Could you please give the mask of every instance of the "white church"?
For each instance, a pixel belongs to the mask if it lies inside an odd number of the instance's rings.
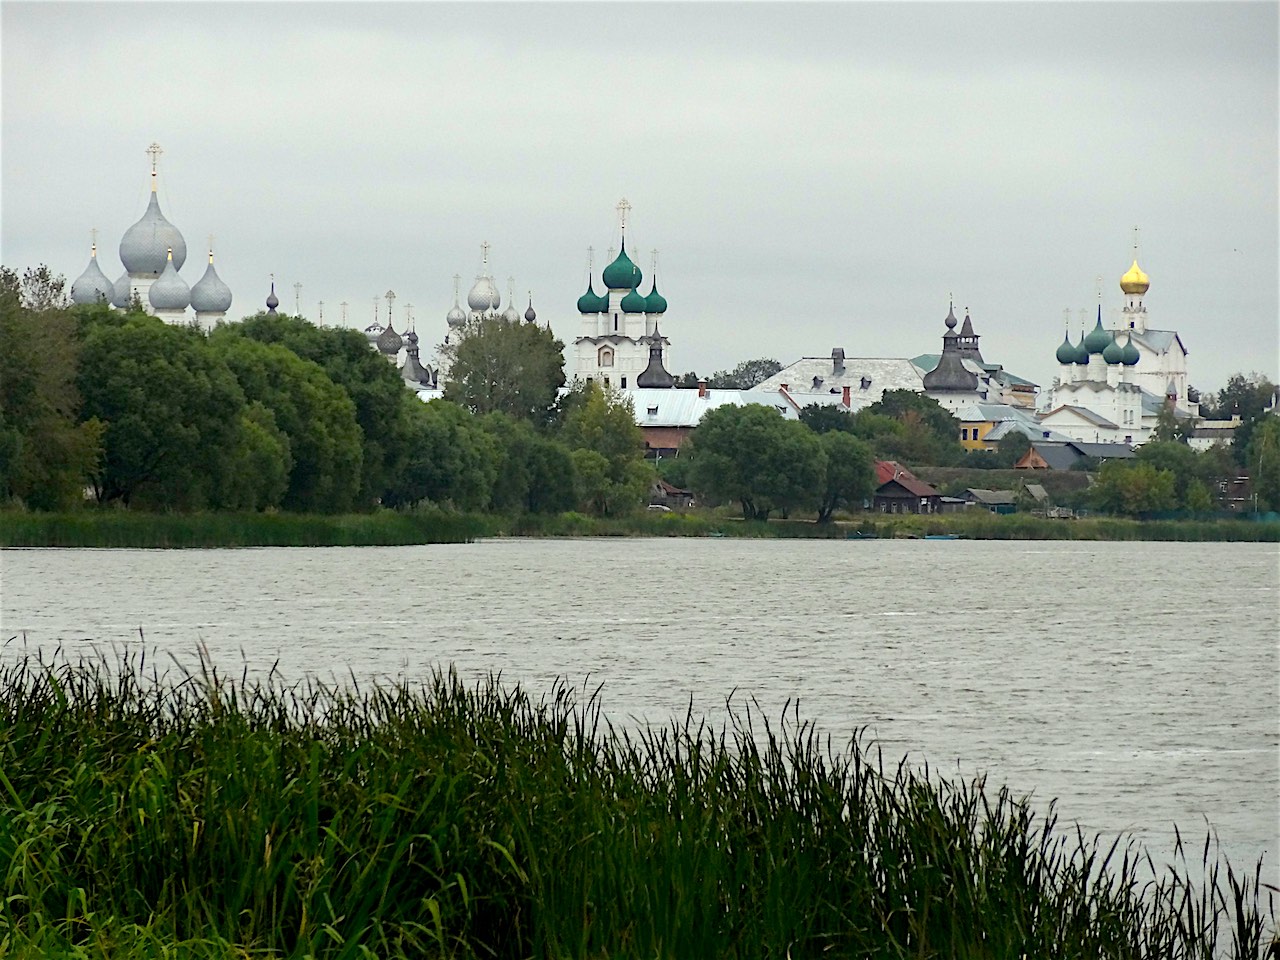
[[[1188,398],[1188,352],[1177,332],[1151,326],[1145,300],[1151,280],[1138,264],[1136,242],[1133,263],[1120,279],[1124,305],[1104,323],[1101,302],[1092,329],[1073,344],[1068,333],[1054,354],[1060,370],[1041,400],[1041,423],[1079,441],[1141,443],[1150,439],[1162,410],[1170,405],[1178,418],[1198,416],[1198,404]]]

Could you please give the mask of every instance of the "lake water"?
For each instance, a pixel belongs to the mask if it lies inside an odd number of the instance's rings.
[[[1107,836],[1131,832],[1160,864],[1171,857],[1176,823],[1198,857],[1208,821],[1234,865],[1250,867],[1265,851],[1270,882],[1280,880],[1280,556],[1275,545],[1245,544],[590,539],[577,541],[495,540],[472,545],[375,548],[149,551],[109,550],[13,550],[0,553],[0,640],[5,658],[34,647],[91,653],[105,646],[157,649],[192,665],[200,646],[223,669],[262,672],[276,662],[286,676],[423,678],[433,667],[452,664],[469,680],[494,672],[539,694],[561,677],[574,686],[601,684],[606,715],[618,723],[663,722],[687,710],[722,719],[725,697],[754,698],[775,717],[788,699],[799,698],[801,714],[842,742],[855,727],[866,727],[892,763],[905,754],[944,773],[985,773],[1042,805],[1056,796],[1060,817]]]

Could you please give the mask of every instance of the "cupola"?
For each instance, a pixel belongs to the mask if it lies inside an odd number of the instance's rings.
[[[639,294],[637,289],[633,288],[620,300],[620,307],[626,313],[645,313],[647,305],[647,298]]]
[[[1128,335],[1123,350],[1123,354],[1122,363],[1126,366],[1131,367],[1136,365],[1140,359],[1140,352],[1133,342],[1132,335]]]
[[[1102,357],[1105,363],[1109,365],[1117,365],[1123,363],[1124,351],[1117,339],[1113,338],[1102,351]]]
[[[187,250],[185,241],[178,229],[163,216],[158,202],[156,161],[161,151],[157,144],[152,144],[148,151],[152,158],[151,189],[148,205],[141,219],[129,228],[122,237],[119,250],[120,258],[128,274],[157,276],[164,271],[170,252],[177,271],[185,264]]]
[[[85,270],[73,283],[70,291],[71,299],[77,304],[111,303],[115,295],[115,286],[102,271],[96,258],[96,241],[91,245],[91,258]]]
[[[594,290],[592,281],[589,277],[588,290],[577,300],[577,308],[580,313],[587,314],[601,313],[607,311],[608,307],[607,297],[597,295]]]
[[[603,271],[602,278],[606,287],[610,290],[631,290],[639,286],[642,278],[641,272],[626,253],[624,236],[619,255]]]
[[[220,279],[214,268],[213,250],[209,250],[207,269],[200,280],[191,288],[190,299],[191,307],[198,313],[214,313],[225,314],[232,302],[232,293],[228,285]]]
[[[1129,270],[1124,273],[1120,279],[1120,285],[1123,292],[1128,295],[1143,295],[1148,291],[1150,284],[1149,277],[1140,268],[1135,257]]]
[[[168,251],[164,269],[160,276],[149,288],[148,297],[151,306],[158,311],[183,311],[190,305],[191,293],[190,288],[177,272],[172,251]]]
[[[1100,354],[1113,339],[1109,333],[1101,325],[1101,308],[1099,307],[1097,320],[1094,328],[1084,337],[1083,344],[1089,354]]]

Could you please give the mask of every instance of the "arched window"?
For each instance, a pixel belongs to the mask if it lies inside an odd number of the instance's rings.
[[[614,352],[612,348],[608,346],[603,346],[599,349],[598,356],[598,366],[603,368],[606,367],[613,367],[614,363]]]

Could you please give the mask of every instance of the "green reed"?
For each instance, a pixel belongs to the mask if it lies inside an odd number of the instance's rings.
[[[290,546],[350,546],[469,542],[490,533],[493,521],[483,516],[435,510],[402,511],[380,510],[370,514],[327,515],[278,513],[159,513],[90,509],[58,514],[0,510],[0,546],[174,548]]]
[[[1008,791],[891,764],[857,736],[838,751],[792,708],[771,722],[754,706],[730,709],[728,724],[715,729],[692,716],[637,732],[608,724],[597,695],[558,685],[541,700],[491,679],[471,687],[439,671],[420,686],[302,683],[224,677],[206,664],[193,674],[136,656],[86,662],[11,653],[0,673],[0,955],[108,957],[495,957],[499,958],[880,957],[1038,958],[1280,956],[1269,892],[1258,868],[1243,875],[1220,861],[1207,843],[1196,867],[1177,849],[1174,865],[1160,869],[1135,845],[1106,844],[1036,815]]]

